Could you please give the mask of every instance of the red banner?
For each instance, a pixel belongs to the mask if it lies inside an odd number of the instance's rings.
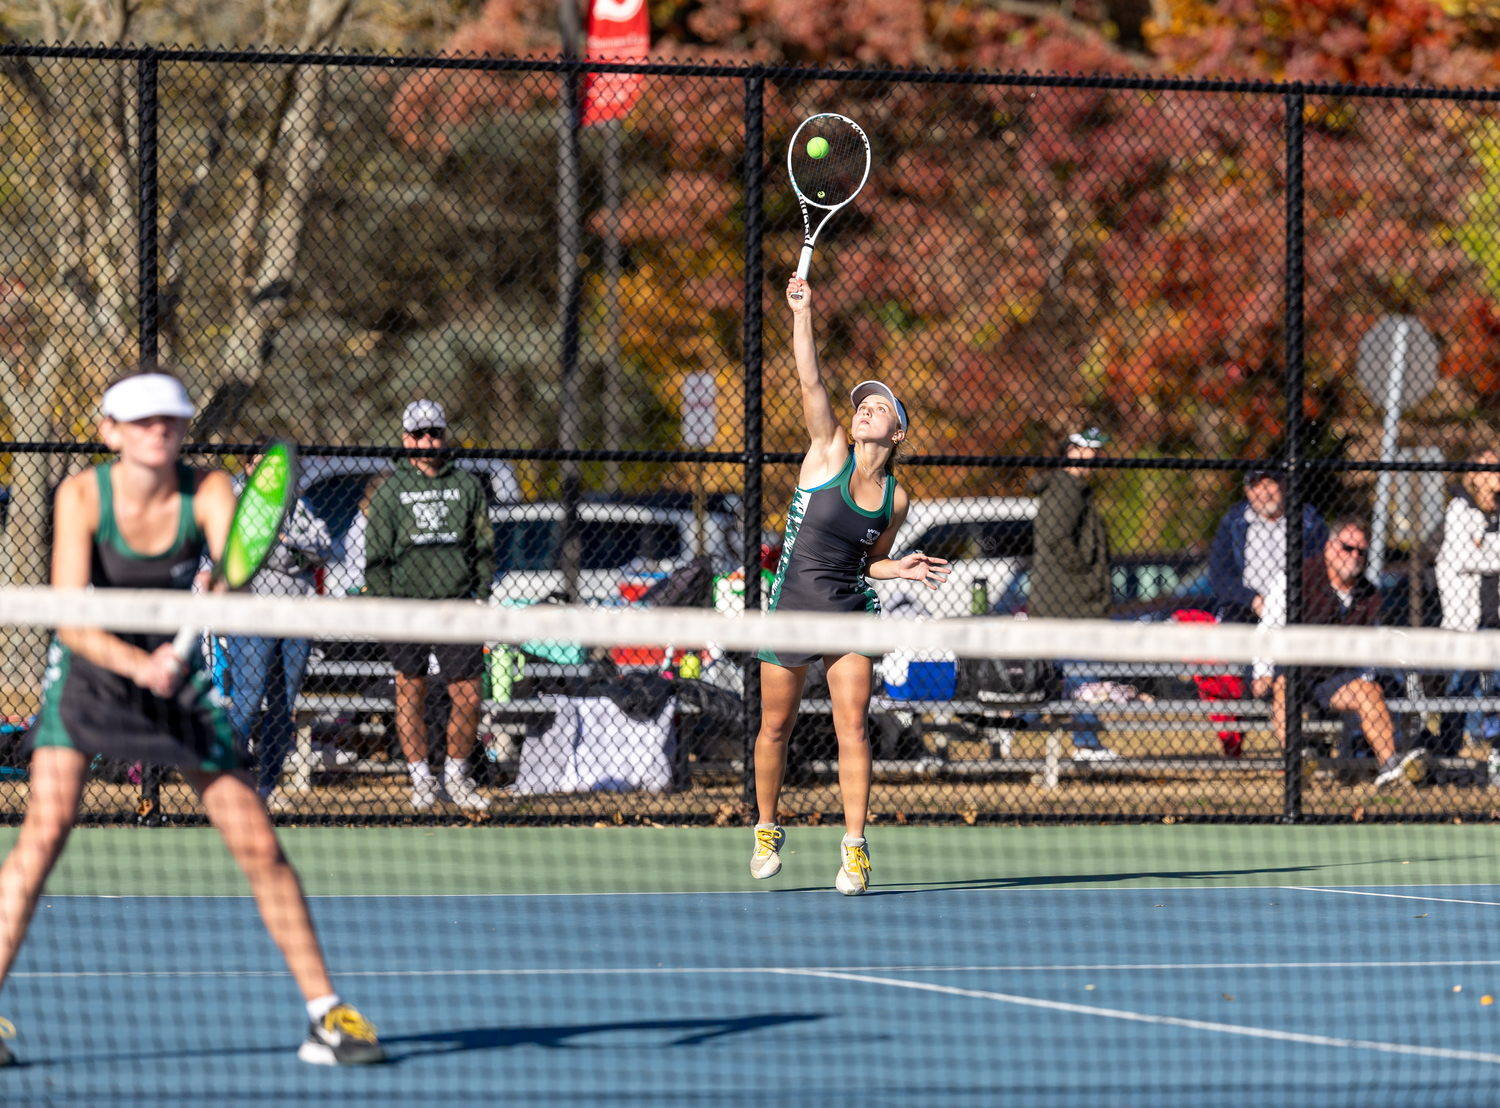
[[[650,27],[647,0],[591,0],[585,58],[598,60],[645,61],[650,55]],[[603,74],[585,74],[582,91],[583,100],[581,122],[585,126],[598,122],[618,120],[627,115],[638,99],[641,77],[636,74],[607,73]]]

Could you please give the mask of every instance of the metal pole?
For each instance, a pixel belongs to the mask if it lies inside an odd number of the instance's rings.
[[[1387,381],[1380,460],[1388,463],[1395,459],[1400,425],[1410,323],[1404,318],[1397,326],[1392,343],[1390,369]],[[1366,572],[1369,579],[1378,585],[1388,542],[1392,475],[1386,470],[1377,475],[1377,486],[1371,521],[1370,548]]]
[[[743,367],[745,400],[744,419],[744,472],[742,506],[742,554],[746,619],[760,609],[763,451],[762,430],[762,308],[763,133],[763,77],[755,72],[745,78],[745,222]],[[743,799],[753,812],[756,802],[754,763],[754,747],[760,724],[760,664],[753,656],[746,658],[744,678],[744,762]]]
[[[623,121],[613,120],[605,124],[605,146],[604,165],[605,205],[608,211],[604,244],[605,264],[608,287],[607,320],[607,345],[603,387],[605,448],[609,450],[623,449],[623,412],[619,299],[622,269],[622,254],[619,234],[622,164],[621,137]],[[606,466],[606,483],[611,492],[620,489],[620,462],[608,462]]]
[[[1303,192],[1304,96],[1298,91],[1285,95],[1286,186],[1285,205],[1285,418],[1286,624],[1300,623],[1302,615],[1303,512],[1302,449],[1304,330],[1304,197]],[[1286,682],[1283,821],[1289,824],[1300,822],[1302,814],[1302,736],[1300,666],[1288,666],[1282,671]]]
[[[157,182],[158,170],[157,116],[158,67],[155,51],[150,49],[137,63],[138,105],[138,253],[139,265],[138,302],[139,356],[142,363],[154,361],[158,357],[159,341],[158,298],[158,225],[159,211]]]
[[[581,244],[580,152],[579,147],[579,74],[571,69],[562,74],[558,200],[559,236],[559,324],[561,328],[561,362],[558,446],[565,450],[579,450],[582,437],[581,384],[579,380],[579,333],[581,309],[581,278],[579,258]],[[561,491],[562,517],[559,545],[564,597],[569,603],[577,601],[582,552],[577,516],[581,492],[581,465],[575,458],[561,462]],[[570,59],[578,57],[580,36],[576,0],[561,0],[560,13],[564,55]]]

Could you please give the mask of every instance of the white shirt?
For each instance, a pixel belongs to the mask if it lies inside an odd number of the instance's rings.
[[[1241,584],[1263,597],[1269,597],[1275,589],[1284,589],[1287,535],[1285,514],[1274,521],[1267,521],[1248,506],[1245,511],[1248,524],[1245,545],[1245,559]]]

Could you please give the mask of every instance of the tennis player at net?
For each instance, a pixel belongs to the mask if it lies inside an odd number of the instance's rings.
[[[850,396],[856,412],[847,431],[836,419],[821,375],[813,328],[811,287],[794,276],[787,285],[787,302],[793,314],[793,346],[809,443],[786,519],[783,552],[768,604],[773,611],[879,612],[879,601],[867,578],[924,581],[933,589],[947,579],[946,561],[916,552],[896,561],[888,555],[908,508],[908,496],[895,479],[896,450],[908,431],[907,412],[887,386],[870,380],[857,385]],[[846,828],[834,887],[846,895],[860,895],[868,889],[870,865],[864,833],[871,777],[871,753],[865,727],[872,686],[873,658],[857,653],[824,657],[838,745],[838,771]],[[797,716],[808,668],[819,655],[761,650],[762,721],[754,752],[758,815],[750,873],[759,880],[779,872],[784,831],[776,821],[789,737]]]
[[[31,750],[29,802],[19,837],[0,869],[0,986],[9,974],[47,876],[60,856],[74,822],[93,756],[175,767],[199,795],[208,816],[248,880],[265,926],[285,957],[305,1001],[312,1027],[298,1057],[317,1065],[380,1062],[384,1056],[372,1026],[334,992],[298,877],[282,851],[250,775],[241,768],[242,749],[197,657],[184,680],[168,635],[116,633],[93,627],[59,627],[49,650],[40,711],[28,740]],[[205,546],[216,561],[221,556],[236,504],[227,473],[189,469],[178,458],[194,407],[180,381],[155,369],[125,376],[104,392],[100,437],[119,459],[69,477],[57,489],[51,582],[61,588],[190,589]],[[15,1060],[0,1043],[0,1066]]]

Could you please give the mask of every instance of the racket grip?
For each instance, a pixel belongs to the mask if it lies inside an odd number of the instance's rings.
[[[172,649],[177,658],[182,665],[186,666],[193,650],[197,647],[202,633],[200,628],[192,627],[183,627],[172,640]]]
[[[798,264],[796,275],[799,279],[805,280],[808,274],[813,253],[813,247],[809,244],[805,244],[802,248]]]

